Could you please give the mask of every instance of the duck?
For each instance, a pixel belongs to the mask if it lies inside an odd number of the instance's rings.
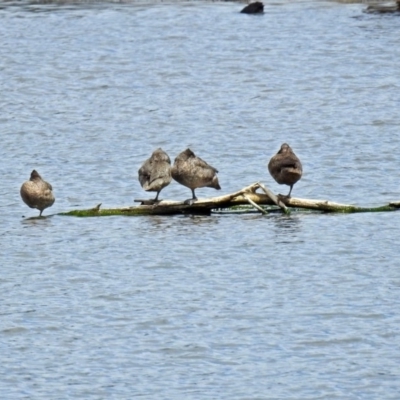
[[[241,11],[241,13],[254,14],[260,14],[264,12],[264,4],[261,2],[257,1],[249,3],[246,7],[244,7]]]
[[[53,189],[51,184],[43,180],[42,178],[36,170],[33,170],[30,175],[30,179],[22,184],[20,191],[21,199],[22,197],[23,202],[31,208],[35,208],[40,210],[39,218],[40,216],[41,218],[43,210],[53,205],[55,201],[55,198],[52,192]]]
[[[167,153],[160,148],[157,148],[152,154],[142,165],[138,171],[138,178],[142,188],[146,191],[157,192],[154,202],[159,202],[158,197],[162,189],[169,185],[172,179],[171,174],[171,162]]]
[[[197,199],[195,193],[195,189],[203,187],[210,187],[220,191],[221,188],[217,176],[218,170],[210,165],[199,157],[196,156],[188,147],[176,157],[173,165],[171,171],[172,178],[179,183],[191,189],[192,193],[192,198],[185,201],[186,204],[193,204]]]
[[[290,197],[292,191],[293,185],[301,179],[302,175],[302,165],[299,159],[295,154],[291,148],[287,143],[283,143],[281,146],[279,151],[271,158],[269,162],[268,167],[269,172],[274,179],[278,184],[284,184],[290,186],[290,189],[287,197]]]

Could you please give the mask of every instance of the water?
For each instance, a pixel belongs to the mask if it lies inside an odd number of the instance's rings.
[[[146,197],[137,180],[137,169],[157,146],[167,151],[172,159],[188,146],[220,171],[221,193],[229,193],[260,180],[277,193],[289,190],[276,184],[267,173],[266,163],[284,141],[289,143],[303,162],[304,178],[293,188],[293,196],[375,206],[399,200],[399,137],[400,71],[398,67],[400,19],[392,15],[364,15],[362,4],[340,4],[332,2],[289,2],[285,0],[266,4],[264,16],[241,15],[239,3],[184,2],[49,4],[2,2],[0,10],[0,114],[2,194],[0,198],[1,217],[0,395],[1,399],[134,399],[397,399],[400,388],[400,338],[398,238],[399,213],[336,215],[296,213],[289,216],[232,215],[149,217],[76,218],[57,216],[38,220],[26,218],[39,214],[22,204],[18,189],[34,167],[53,185],[57,202],[44,215],[76,209],[133,205],[133,199]],[[190,190],[173,183],[160,194],[163,199],[187,199]],[[212,189],[199,189],[198,197],[219,194]]]

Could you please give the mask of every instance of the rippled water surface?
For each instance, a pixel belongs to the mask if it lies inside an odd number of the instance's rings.
[[[400,390],[400,268],[398,244],[400,213],[384,213],[341,215],[294,213],[290,216],[237,215],[77,218],[57,215],[41,219],[28,219],[39,214],[22,203],[18,189],[34,167],[53,185],[57,202],[44,215],[96,206],[111,207],[133,205],[133,199],[146,197],[137,180],[137,169],[157,146],[167,151],[172,159],[187,146],[218,169],[223,194],[260,180],[276,192],[287,192],[269,177],[265,164],[284,141],[289,143],[303,162],[304,178],[293,188],[293,196],[375,206],[400,200],[399,115],[400,93],[400,17],[364,14],[365,5],[328,2],[290,2],[285,0],[267,3],[262,17],[239,14],[243,4],[230,2],[50,3],[0,2],[0,135],[1,210],[0,343],[0,398],[5,399],[293,399],[398,399]],[[160,197],[179,200],[190,197],[189,190],[173,182]],[[211,189],[199,189],[199,198],[219,193]]]

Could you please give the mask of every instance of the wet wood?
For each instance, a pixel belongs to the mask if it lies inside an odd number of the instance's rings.
[[[244,195],[245,199],[246,198],[250,205],[252,205],[252,206],[263,214],[267,214],[267,211],[258,205],[253,201],[245,194]]]
[[[338,203],[326,200],[319,200],[288,197],[281,195],[276,195],[262,184],[257,182],[233,193],[211,198],[200,199],[192,204],[187,204],[182,201],[163,200],[156,202],[149,200],[139,200],[142,204],[135,206],[107,209],[101,209],[100,204],[91,209],[85,210],[75,210],[58,214],[61,215],[82,217],[99,216],[124,215],[128,216],[143,215],[164,215],[189,214],[210,214],[221,210],[230,211],[237,211],[240,206],[240,212],[254,212],[254,209],[264,214],[272,211],[288,213],[291,211],[306,210],[321,212],[337,212],[342,213],[394,211],[400,208],[400,201],[377,207],[360,207],[355,205]],[[260,188],[265,193],[257,193]]]
[[[276,195],[265,186],[263,184],[259,183],[258,184],[259,186],[265,193],[277,206],[281,208],[283,212],[287,214],[288,212],[288,210],[285,204],[280,200],[279,196]]]

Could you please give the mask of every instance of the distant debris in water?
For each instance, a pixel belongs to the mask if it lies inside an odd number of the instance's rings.
[[[241,10],[241,13],[252,14],[262,14],[264,11],[264,4],[261,2],[257,1],[249,4]]]
[[[399,13],[400,11],[400,0],[395,1],[397,2],[386,2],[388,1],[373,3],[375,4],[370,4],[364,11],[364,12],[369,13]]]

